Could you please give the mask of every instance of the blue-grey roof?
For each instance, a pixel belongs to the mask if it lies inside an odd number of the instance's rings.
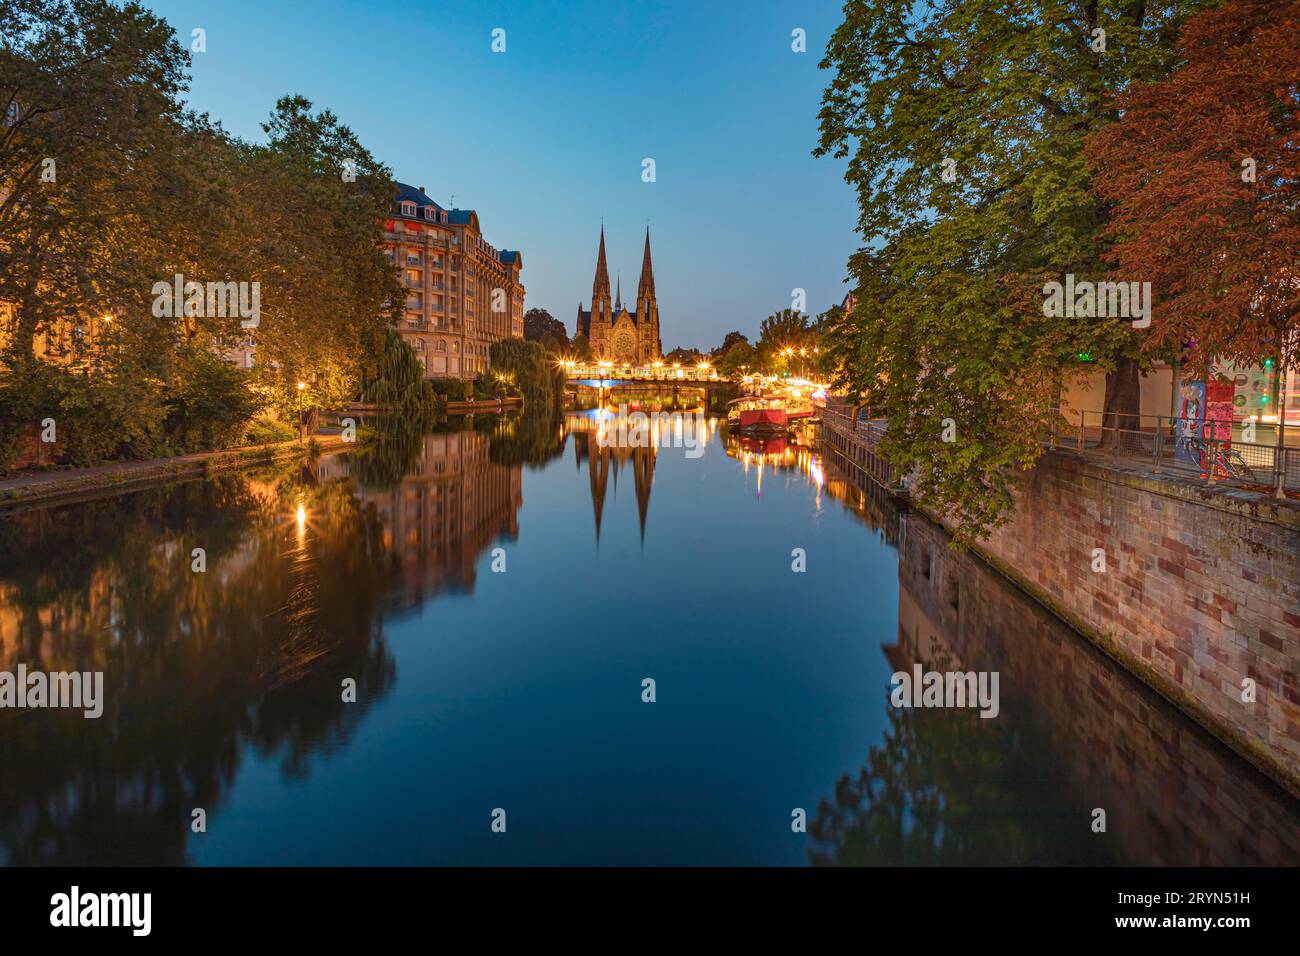
[[[474,214],[474,210],[464,209],[446,210],[419,188],[399,182],[397,200],[399,215],[401,202],[413,202],[420,208],[431,205],[439,210],[447,212],[447,222],[451,224],[467,225]],[[505,250],[497,250],[499,262],[509,265],[517,261],[520,255],[519,251]],[[415,218],[424,218],[422,214]]]
[[[405,201],[413,202],[422,207],[431,205],[441,210],[443,208],[419,188],[399,182],[397,200],[398,204]]]

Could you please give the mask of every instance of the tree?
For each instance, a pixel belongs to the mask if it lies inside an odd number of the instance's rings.
[[[1287,0],[1233,0],[1219,9],[1204,11],[1186,22],[1177,47],[1185,62],[1166,80],[1134,85],[1117,100],[1123,119],[1095,133],[1088,144],[1098,195],[1115,206],[1108,236],[1116,240],[1108,255],[1118,278],[1134,277],[1150,282],[1159,304],[1141,344],[1147,353],[1166,354],[1195,343],[1183,358],[1189,371],[1206,376],[1216,360],[1256,366],[1271,358],[1281,379],[1300,351],[1300,170],[1300,7]],[[1286,409],[1275,392],[1272,398],[1281,421]]]
[[[1105,272],[1100,235],[1108,210],[1093,192],[1083,153],[1084,137],[1115,118],[1110,95],[1131,83],[1166,77],[1176,61],[1172,41],[1178,23],[1202,0],[1015,0],[917,5],[904,0],[855,0],[833,36],[822,65],[836,71],[823,97],[818,155],[849,156],[846,179],[858,192],[860,232],[868,244],[849,260],[857,306],[829,335],[840,370],[838,383],[890,419],[884,450],[904,471],[916,473],[916,497],[952,519],[962,542],[1005,519],[1019,471],[1034,463],[1056,418],[1055,401],[1063,377],[1081,351],[1090,351],[1108,370],[1107,407],[1113,414],[1138,412],[1139,341],[1127,321],[1046,316],[1041,292],[1044,282],[1070,274],[1093,279]],[[939,441],[949,419],[957,425],[956,442]]]
[[[731,376],[748,371],[752,372],[759,370],[758,350],[742,337],[740,341],[736,342],[715,360],[719,373]]]
[[[733,345],[742,342],[748,343],[747,337],[738,331],[733,331],[726,334],[720,346],[711,353],[711,357],[716,360],[721,358]]]
[[[690,349],[683,347],[677,347],[665,355],[665,361],[671,364],[674,363],[685,365],[694,365],[699,363],[703,359],[703,355],[696,349]]]
[[[593,359],[593,355],[588,338],[584,335],[578,333],[573,339],[569,350],[573,358],[579,362],[590,363]]]
[[[189,59],[166,22],[137,6],[119,7],[101,0],[13,0],[0,8],[0,300],[13,304],[13,321],[2,361],[17,372],[34,361],[34,336],[108,314],[145,311],[151,285],[163,274],[175,215],[187,218],[174,191],[167,188],[180,175],[173,144],[185,131],[178,96],[187,88]]]
[[[248,214],[254,240],[245,247],[244,274],[262,284],[262,319],[255,333],[258,355],[256,374],[261,383],[286,396],[298,380],[308,378],[319,384],[313,391],[319,399],[336,404],[354,395],[365,363],[384,351],[385,334],[399,315],[403,296],[395,268],[382,252],[383,220],[390,215],[397,187],[389,171],[360,144],[353,132],[328,110],[313,113],[311,102],[300,96],[282,96],[264,128],[270,137],[266,148],[250,150],[243,193],[253,198]],[[341,175],[346,168],[355,173],[355,179]]]
[[[564,323],[554,318],[546,309],[538,308],[533,308],[526,311],[524,317],[524,338],[529,341],[542,342],[545,336],[549,334],[558,347],[547,351],[566,351],[569,347],[569,340]]]
[[[494,372],[505,377],[508,383],[518,390],[524,399],[525,410],[550,413],[558,404],[562,396],[563,380],[562,375],[540,344],[517,339],[504,339],[491,345],[491,366]]]

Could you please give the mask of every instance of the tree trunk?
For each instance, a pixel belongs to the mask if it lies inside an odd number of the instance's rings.
[[[1117,440],[1117,430],[1136,430],[1139,424],[1140,404],[1141,399],[1139,366],[1136,360],[1126,357],[1120,357],[1113,372],[1107,372],[1104,397],[1102,447],[1114,447]]]

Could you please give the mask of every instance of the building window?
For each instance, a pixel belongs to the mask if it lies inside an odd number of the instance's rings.
[[[416,214],[416,205],[412,202],[404,202],[401,203],[401,214],[404,216],[414,217]]]
[[[437,343],[437,351],[442,352],[447,352],[446,340],[439,339]]]

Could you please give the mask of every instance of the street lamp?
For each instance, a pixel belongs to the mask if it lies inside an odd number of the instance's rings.
[[[297,410],[299,429],[299,434],[300,444],[303,441],[305,432],[302,415],[302,406],[303,392],[306,387],[306,383],[300,380],[297,384],[297,395],[298,399],[297,406]]]

